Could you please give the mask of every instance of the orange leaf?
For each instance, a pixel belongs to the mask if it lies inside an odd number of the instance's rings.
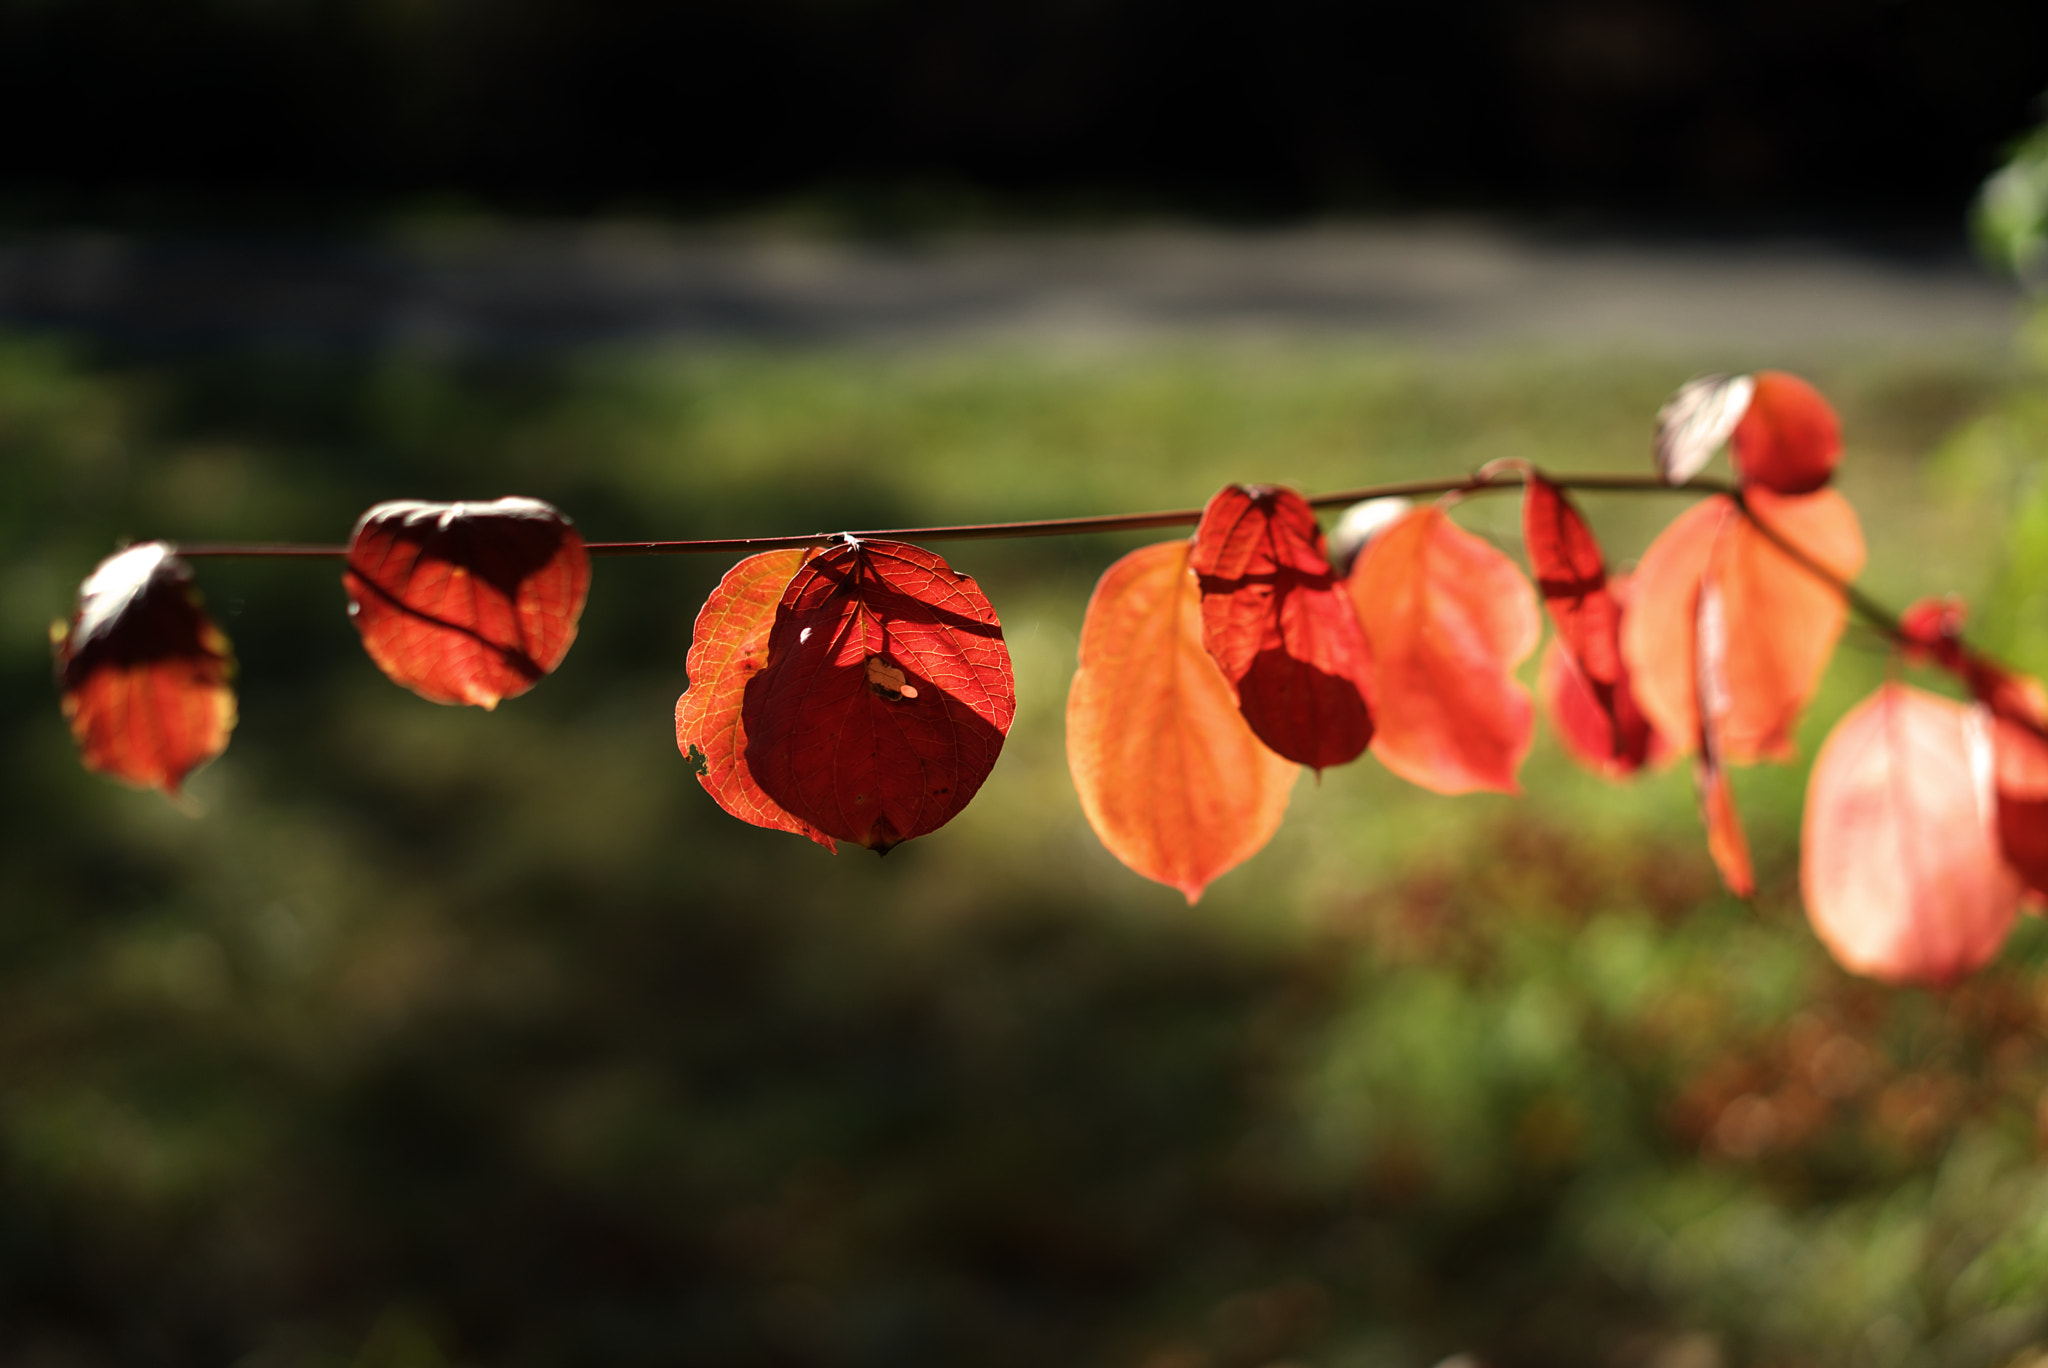
[[[834,841],[814,826],[788,813],[761,789],[746,764],[746,734],[741,712],[746,683],[767,663],[769,635],[784,588],[813,553],[805,548],[761,552],[730,568],[699,612],[687,661],[689,687],[676,703],[675,719],[678,749],[701,763],[698,781],[725,811],[749,823],[803,835],[833,850]]]
[[[1784,372],[1764,371],[1755,376],[1755,391],[1730,440],[1733,463],[1745,486],[1764,488],[1783,495],[1807,494],[1827,484],[1842,452],[1839,419],[1824,397],[1804,379]]]
[[[356,524],[343,577],[353,619],[371,658],[393,681],[434,702],[494,708],[498,701],[524,693],[559,664],[573,640],[589,584],[589,564],[581,539],[564,514],[537,499],[504,498],[488,503],[385,502],[370,508]]]
[[[1697,757],[1693,775],[1710,854],[1728,890],[1739,898],[1751,898],[1756,890],[1750,853],[1724,762],[1719,723],[1726,714],[1726,696],[1721,677],[1726,648],[1726,620],[1717,586],[1710,577],[1700,588],[1694,611],[1699,728]]]
[[[790,815],[834,838],[854,841],[883,853],[897,843],[935,830],[965,807],[993,767],[1014,714],[1014,680],[996,614],[972,578],[955,572],[938,555],[903,542],[848,539],[817,554],[797,571],[780,598],[769,637],[767,663],[744,686],[745,761],[762,790]]]
[[[1190,559],[1202,594],[1203,641],[1235,692],[1240,709],[1255,734],[1282,757],[1319,769],[1355,759],[1372,739],[1374,724],[1370,708],[1371,662],[1355,612],[1338,587],[1312,507],[1295,491],[1267,486],[1229,486],[1209,501],[1195,537]]]
[[[1541,623],[1529,582],[1512,560],[1482,539],[1454,525],[1439,505],[1415,509],[1376,538],[1363,553],[1347,584],[1372,652],[1379,726],[1372,751],[1390,770],[1423,787],[1446,793],[1486,790],[1518,792],[1515,773],[1532,740],[1534,709],[1527,690],[1514,680],[1512,670],[1536,647]]]
[[[1719,592],[1727,635],[1720,673],[1727,708],[1719,724],[1723,760],[1734,764],[1789,757],[1792,727],[1819,680],[1847,618],[1847,608],[1838,592],[1789,556],[1723,496],[1713,496],[1681,514],[1648,549],[1634,576],[1635,598],[1622,626],[1622,652],[1638,703],[1662,736],[1681,752],[1696,743],[1700,724],[1696,699],[1695,612],[1701,585],[1710,578]],[[1755,515],[1843,581],[1854,578],[1865,553],[1854,510],[1832,489],[1790,498],[1755,489],[1746,496]]]
[[[1192,905],[1210,882],[1261,849],[1280,824],[1298,768],[1262,744],[1238,710],[1229,685],[1202,643],[1201,607],[1187,540],[1175,540],[1135,550],[1106,570],[1089,603],[1067,707],[1067,752],[1074,783],[1089,822],[1110,852],[1139,874],[1182,891]]]
[[[189,567],[162,541],[139,544],[101,562],[82,584],[72,623],[55,634],[56,660],[63,710],[86,768],[175,796],[188,773],[223,751],[236,719],[235,697],[228,682],[233,666],[228,642],[200,608]]]
[[[1820,750],[1809,782],[1803,831],[1802,886],[1809,917],[1821,939],[1844,968],[1887,981],[1944,985],[1982,966],[1995,956],[2013,921],[2020,894],[2020,883],[2001,856],[1996,829],[1990,739],[1981,715],[1966,706],[1892,682],[1843,716]]]

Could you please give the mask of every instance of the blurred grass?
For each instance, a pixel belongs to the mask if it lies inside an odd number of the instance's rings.
[[[1047,516],[1197,504],[1230,479],[1330,488],[1464,470],[1509,455],[1561,469],[1643,469],[1651,414],[1692,369],[1755,359],[1403,353],[1284,343],[1080,352],[607,353],[554,362],[471,362],[430,355],[126,358],[24,339],[0,346],[0,676],[10,757],[0,889],[0,1361],[41,1364],[783,1364],[1426,1365],[1463,1350],[1490,1364],[2009,1364],[2048,1334],[2048,1180],[2037,1099],[2048,1074],[2047,932],[2030,920],[1997,968],[1949,995],[1880,991],[1835,971],[1806,931],[1796,900],[1797,770],[1739,776],[1765,892],[1754,910],[1718,896],[1681,772],[1614,789],[1580,775],[1541,739],[1521,799],[1428,796],[1365,764],[1300,782],[1280,838],[1191,911],[1101,852],[1067,785],[1059,723],[1080,615],[1096,575],[1141,536],[942,546],[997,603],[1018,669],[1019,720],[990,784],[953,825],[880,861],[745,827],[719,814],[674,755],[670,718],[695,611],[724,562],[602,561],[577,649],[541,688],[492,715],[432,707],[385,684],[356,647],[331,565],[208,561],[200,580],[242,660],[242,721],[230,752],[191,784],[199,818],[79,772],[49,690],[44,628],[118,537],[338,540],[374,500],[532,494],[563,505],[591,537],[722,535]],[[2035,605],[2048,527],[2035,470],[2047,424],[2035,371],[1994,356],[1797,357],[1842,409],[1851,446],[1842,481],[1869,529],[1872,589],[1895,601],[1952,588],[1980,597],[1996,644],[2038,670],[2048,659]],[[1853,634],[1803,734],[1806,750],[1887,665]],[[1586,499],[1615,557],[1639,553],[1676,502]],[[1515,550],[1517,505],[1478,498],[1458,518]]]

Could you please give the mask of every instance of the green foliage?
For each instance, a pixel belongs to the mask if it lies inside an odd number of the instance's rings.
[[[78,772],[51,696],[42,629],[117,536],[338,538],[375,498],[534,495],[573,509],[591,536],[722,535],[1187,505],[1238,477],[1331,488],[1524,456],[1556,467],[1640,469],[1656,404],[1690,370],[1756,358],[1421,357],[1274,344],[1171,352],[606,356],[560,364],[236,359],[117,361],[19,344],[0,352],[0,718],[13,764],[0,840],[0,1355],[71,1362],[904,1364],[1425,1365],[1467,1348],[1496,1363],[1641,1363],[1716,1346],[1730,1363],[2000,1364],[2048,1331],[2038,1097],[2048,1082],[2047,934],[2030,924],[1995,968],[1947,997],[1873,990],[1833,969],[1800,920],[1792,887],[1800,773],[1742,773],[1764,893],[1754,912],[1717,896],[1681,773],[1614,791],[1539,749],[1525,801],[1434,798],[1360,765],[1299,786],[1282,836],[1194,910],[1125,874],[1086,831],[1060,758],[1060,714],[1086,589],[1128,538],[980,544],[955,556],[1001,606],[1018,671],[1019,720],[989,786],[945,832],[878,860],[816,852],[718,813],[666,741],[692,615],[724,563],[648,559],[607,563],[565,667],[493,716],[433,707],[389,687],[360,654],[330,565],[208,563],[202,581],[245,666],[236,745],[190,785],[202,822]],[[1843,478],[1871,530],[1873,588],[1889,596],[2024,581],[2030,513],[2003,572],[1985,530],[2032,475],[2038,382],[1978,359],[1798,359],[1840,404],[1851,447]],[[1618,558],[1636,553],[1671,510],[1589,500]],[[1852,648],[1831,673],[1804,746],[1884,669]],[[2048,631],[2004,596],[2000,642],[2039,666]],[[1470,525],[1512,543],[1517,508],[1475,500]],[[1937,479],[1918,457],[1968,419]]]

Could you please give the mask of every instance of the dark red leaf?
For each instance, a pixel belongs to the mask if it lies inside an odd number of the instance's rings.
[[[223,751],[236,719],[235,697],[228,682],[234,668],[228,642],[200,608],[189,567],[163,542],[140,543],[102,562],[83,583],[69,629],[59,629],[54,644],[62,705],[86,768],[175,795],[187,774]]]
[[[1765,370],[1755,375],[1755,392],[1730,438],[1733,463],[1743,483],[1786,495],[1808,494],[1827,484],[1841,454],[1840,423],[1833,409],[1813,386],[1794,374]]]
[[[1999,838],[2006,858],[2033,895],[2048,895],[2048,695],[2038,680],[2012,673],[1980,657],[1965,655],[1963,667],[1969,686],[1990,719],[1994,748]]]
[[[780,597],[769,639],[767,663],[744,685],[745,760],[760,788],[787,813],[828,835],[885,852],[897,843],[935,830],[966,806],[995,763],[1014,713],[1014,680],[996,614],[976,584],[930,552],[901,542],[849,539],[817,554],[796,573]]]
[[[1623,608],[1618,586],[1607,579],[1604,559],[1592,531],[1565,493],[1533,471],[1527,478],[1524,503],[1524,538],[1530,564],[1556,630],[1539,682],[1570,753],[1604,775],[1620,778],[1638,771],[1651,755],[1654,732],[1635,700],[1620,649]]]
[[[1366,547],[1347,584],[1372,654],[1377,727],[1372,753],[1395,774],[1436,792],[1518,791],[1516,772],[1533,738],[1533,703],[1513,672],[1540,639],[1540,616],[1528,581],[1514,562],[1492,545],[1452,523],[1440,504],[1410,511]]]
[[[1539,695],[1570,756],[1606,778],[1621,779],[1670,756],[1670,749],[1639,709],[1624,670],[1620,681],[1598,690],[1565,647],[1561,634],[1553,634],[1544,654],[1539,676]],[[1614,576],[1606,587],[1624,619],[1628,608],[1630,585],[1626,576]]]
[[[1229,486],[1211,500],[1197,529],[1191,560],[1202,596],[1203,641],[1236,694],[1239,707],[1255,734],[1280,756],[1319,769],[1355,759],[1372,740],[1371,661],[1357,615],[1328,563],[1314,511],[1296,491],[1268,486]]]
[[[784,810],[760,788],[746,762],[746,735],[742,714],[745,685],[767,664],[770,633],[782,593],[813,552],[798,548],[763,553],[746,559],[728,571],[698,614],[686,666],[690,685],[677,702],[675,716],[678,750],[700,765],[699,782],[726,812],[753,824],[803,835],[832,850],[833,838]]]
[[[581,539],[566,517],[546,503],[526,498],[504,498],[488,503],[386,502],[367,510],[355,527],[344,577],[353,618],[371,659],[394,681],[435,702],[493,708],[499,700],[522,694],[558,665],[572,643],[589,584],[589,564]]]
[[[1809,780],[1802,844],[1802,888],[1810,921],[1835,958],[1849,970],[1886,980],[1943,985],[1980,967],[1996,954],[2013,921],[2020,894],[2020,882],[2001,854],[1996,830],[1991,742],[1982,711],[1891,682],[1843,717],[1823,744]]]
[[[1183,539],[1135,550],[1105,571],[1088,605],[1067,710],[1066,745],[1073,779],[1089,822],[1110,852],[1141,875],[1179,889],[1192,905],[1210,881],[1260,850],[1280,824],[1299,767],[1273,753],[1250,730],[1227,683],[1202,643],[1199,593],[1189,566],[1190,543]]]
[[[1562,643],[1590,682],[1612,687],[1624,674],[1619,652],[1619,608],[1608,589],[1604,558],[1593,534],[1564,491],[1534,472],[1527,476],[1524,501],[1524,541],[1534,579]]]

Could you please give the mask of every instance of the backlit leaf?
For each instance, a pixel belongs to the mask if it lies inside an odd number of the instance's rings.
[[[1712,375],[1688,381],[1658,413],[1654,453],[1660,476],[1668,484],[1682,484],[1697,474],[1728,439],[1750,403],[1755,384],[1752,377]]]
[[[1355,759],[1373,738],[1371,661],[1357,616],[1334,576],[1312,508],[1295,491],[1268,486],[1230,486],[1214,496],[1204,512],[1190,557],[1202,595],[1203,641],[1235,692],[1240,709],[1256,735],[1282,757],[1319,769]]]
[[[1994,958],[2015,917],[2021,885],[1998,849],[1990,736],[1981,711],[1891,682],[1846,714],[1823,743],[1809,781],[1803,832],[1801,881],[1808,914],[1817,933],[1838,961],[1855,972],[1891,982],[1945,985]]]
[[[1729,439],[1733,463],[1744,485],[1787,495],[1808,494],[1826,485],[1841,455],[1840,421],[1831,406],[1809,382],[1785,372],[1762,371],[1755,376],[1755,391]]]
[[[86,767],[130,783],[177,794],[187,774],[223,751],[236,719],[236,703],[229,681],[233,668],[229,644],[200,608],[189,567],[163,542],[138,544],[103,561],[82,584],[72,622],[54,632],[57,670],[63,710]]]
[[[1993,737],[1999,837],[2004,854],[2028,889],[2038,895],[2048,895],[2048,694],[2037,679],[2011,673],[1979,657],[1966,657],[1965,669],[1971,688],[1989,718]]]
[[[1698,674],[1693,641],[1700,585],[1711,577],[1725,615],[1727,651],[1722,666],[1727,709],[1719,727],[1723,761],[1737,763],[1790,756],[1792,727],[1824,670],[1846,620],[1847,608],[1836,589],[1801,565],[1755,526],[1725,497],[1714,495],[1681,514],[1649,547],[1634,576],[1634,603],[1622,622],[1622,653],[1638,703],[1660,733],[1680,751],[1695,745],[1700,726],[1696,697]],[[1843,581],[1853,579],[1863,563],[1863,542],[1853,509],[1832,489],[1788,498],[1757,489],[1746,496],[1754,515]]]
[[[833,838],[854,841],[880,852],[937,828],[965,807],[993,767],[1014,714],[1014,680],[996,614],[975,582],[929,551],[900,542],[850,539],[818,553],[798,570],[780,597],[769,639],[767,663],[744,685],[745,762],[764,793],[790,815]]]
[[[1694,780],[1711,856],[1727,888],[1737,897],[1750,898],[1755,892],[1753,865],[1725,764],[1721,726],[1728,713],[1725,673],[1727,622],[1719,588],[1711,576],[1701,585],[1695,607],[1695,659],[1699,728]]]
[[[1537,692],[1566,749],[1575,760],[1605,777],[1619,779],[1634,774],[1645,765],[1666,759],[1671,751],[1639,709],[1623,668],[1619,682],[1598,690],[1565,647],[1561,634],[1554,633],[1543,654]],[[1605,586],[1623,617],[1627,612],[1630,588],[1627,576],[1614,576]],[[1615,623],[1618,642],[1620,616]]]
[[[1071,773],[1087,819],[1110,852],[1137,873],[1182,891],[1192,905],[1210,882],[1260,849],[1278,829],[1298,767],[1264,746],[1240,714],[1232,690],[1202,642],[1200,595],[1190,567],[1190,543],[1179,539],[1133,551],[1106,570],[1089,603],[1067,707],[1066,744]]]
[[[1623,609],[1619,582],[1609,582],[1603,557],[1594,534],[1564,492],[1532,471],[1525,481],[1524,540],[1531,567],[1556,631],[1539,675],[1539,688],[1553,719],[1573,756],[1608,777],[1623,777],[1638,770],[1650,756],[1655,733],[1637,705],[1620,652],[1620,632]]]
[[[589,563],[580,537],[564,514],[537,499],[509,497],[486,503],[385,502],[368,509],[355,526],[344,576],[352,617],[372,660],[394,681],[434,702],[494,708],[498,701],[524,693],[559,664],[573,640],[589,584]]]
[[[1390,770],[1424,787],[1446,793],[1486,790],[1517,792],[1516,771],[1533,738],[1533,705],[1527,690],[1514,679],[1513,670],[1534,649],[1542,629],[1530,583],[1513,561],[1483,539],[1451,523],[1441,505],[1412,510],[1369,545],[1347,583],[1373,656],[1378,728],[1372,751]]]
[[[686,666],[690,684],[676,704],[675,720],[678,750],[702,763],[698,781],[726,812],[752,824],[801,834],[834,850],[832,838],[786,811],[760,788],[747,764],[742,707],[746,683],[767,663],[770,633],[784,588],[814,552],[798,548],[765,552],[742,561],[725,574],[698,614]]]

